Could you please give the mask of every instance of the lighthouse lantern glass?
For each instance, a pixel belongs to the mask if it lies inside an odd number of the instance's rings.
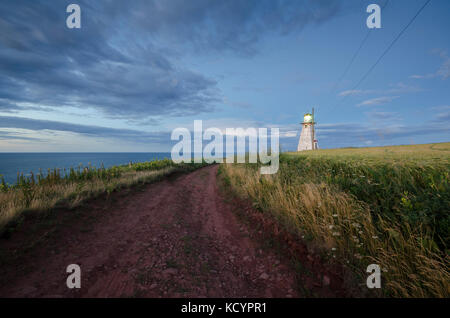
[[[310,114],[305,114],[304,117],[304,121],[305,123],[309,123],[313,121],[312,115]]]

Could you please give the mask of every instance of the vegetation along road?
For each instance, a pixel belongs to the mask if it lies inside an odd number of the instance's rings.
[[[0,296],[9,297],[200,297],[294,297],[301,296],[296,272],[287,259],[275,251],[264,247],[261,242],[253,238],[252,228],[239,221],[233,212],[236,207],[236,202],[227,202],[220,193],[216,178],[218,166],[213,165],[186,174],[134,189],[91,200],[86,204],[69,211],[64,210],[58,211],[59,220],[70,214],[69,220],[60,221],[55,230],[56,219],[35,232],[30,230],[35,222],[25,222],[21,230],[1,242],[1,249],[10,255],[6,265],[2,267],[2,283],[0,289]],[[81,289],[68,289],[66,285],[66,267],[70,264],[81,265]],[[23,248],[24,242],[45,240],[44,244],[31,247],[31,252]],[[15,250],[20,250],[20,255],[12,256]]]

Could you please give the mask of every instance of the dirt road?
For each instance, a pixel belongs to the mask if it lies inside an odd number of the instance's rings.
[[[225,200],[219,192],[216,177],[218,165],[206,167],[189,174],[152,184],[113,199],[100,199],[92,201],[82,208],[84,212],[69,224],[63,225],[42,244],[34,248],[32,254],[23,256],[19,262],[2,269],[2,284],[0,288],[0,296],[5,297],[223,297],[299,297],[295,272],[287,262],[270,250],[260,248],[259,244],[249,237],[249,229],[238,221],[233,211],[233,205]],[[70,264],[81,265],[81,289],[68,289],[66,285],[66,267]],[[0,244],[0,248],[15,249],[19,241],[27,238],[26,234],[19,234]]]

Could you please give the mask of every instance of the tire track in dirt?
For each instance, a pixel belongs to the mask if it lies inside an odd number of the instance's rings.
[[[5,297],[298,297],[296,274],[286,261],[268,249],[260,250],[258,243],[250,239],[248,229],[235,218],[232,205],[226,202],[219,192],[216,177],[218,165],[203,168],[186,175],[149,185],[142,190],[120,196],[118,200],[92,200],[84,209],[96,216],[91,220],[77,221],[61,227],[56,236],[51,238],[43,246],[38,246],[32,254],[21,259],[20,264],[11,264],[2,269],[3,283],[0,287],[0,296]],[[66,286],[66,267],[70,264],[79,264],[81,268],[81,289],[70,290]],[[0,248],[12,249],[16,247],[14,242],[27,236],[22,235],[0,243]]]

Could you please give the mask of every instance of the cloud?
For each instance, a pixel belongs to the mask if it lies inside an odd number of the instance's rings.
[[[436,112],[433,122],[436,123],[445,123],[449,125],[450,127],[450,106],[448,105],[443,106],[433,107],[434,110],[437,110],[437,114]]]
[[[247,109],[252,107],[252,104],[248,102],[244,101],[238,101],[230,100],[226,97],[224,97],[223,102],[224,104],[235,107],[245,109]]]
[[[431,108],[432,110],[437,111],[450,111],[450,105],[439,105],[441,106],[436,106]]]
[[[410,78],[415,79],[424,79],[431,78],[435,77],[435,74],[429,74],[425,75],[411,75]]]
[[[442,80],[446,79],[450,77],[450,57],[448,57],[447,53],[441,53],[441,58],[444,60],[437,72],[436,71],[437,76],[441,77]]]
[[[397,120],[401,120],[401,119],[398,113],[394,112],[370,112],[365,114],[370,118],[370,120],[387,122],[388,121]]]
[[[297,137],[299,136],[299,132],[294,130],[295,131],[292,131],[280,132],[280,137],[288,138],[292,138]]]
[[[45,141],[44,139],[40,138],[24,136],[16,131],[1,131],[0,129],[0,140],[7,140],[5,141],[14,140],[27,141],[40,142]]]
[[[9,116],[0,116],[0,129],[13,129],[17,130],[24,129],[32,131],[57,131],[74,133],[90,137],[119,139],[123,140],[150,144],[151,143],[167,144],[170,140],[170,132],[145,132],[136,130],[111,128],[98,126],[73,124],[64,122],[41,120],[21,117]],[[8,134],[4,134],[4,139],[20,138],[17,136],[17,132],[9,132]]]
[[[358,146],[365,146],[369,140],[372,144],[383,145],[389,145],[403,143],[409,143],[411,139],[425,143],[450,141],[450,106],[440,106],[432,108],[441,110],[433,116],[430,120],[433,124],[406,125],[402,124],[398,113],[392,112],[372,112],[368,113],[370,119],[375,119],[367,123],[358,123],[326,124],[318,125],[316,130],[319,138],[319,144],[321,140],[329,147]]]
[[[131,129],[122,129],[88,125],[73,124],[64,122],[36,119],[13,116],[0,116],[0,129],[10,129],[9,136],[18,135],[20,130],[25,130],[37,132],[41,131],[50,132],[48,131],[68,132],[95,138],[109,138],[148,144],[155,143],[167,145],[172,143],[171,138],[171,130],[179,126],[173,123],[171,128],[163,131],[148,132]],[[269,125],[258,121],[232,118],[219,118],[221,119],[203,120],[202,122],[204,131],[208,128],[212,127],[219,128],[224,135],[227,128],[241,128],[245,129],[250,128],[265,128],[279,127],[276,125]],[[292,130],[292,127],[282,127],[280,131],[284,134],[288,130]],[[190,122],[186,128],[193,132],[193,122]],[[5,133],[5,140],[8,137]]]
[[[359,95],[367,93],[366,91],[360,90],[348,90],[341,92],[337,95],[343,97],[348,96],[352,96]]]
[[[398,144],[411,139],[409,138],[421,139],[425,142],[450,141],[450,131],[449,118],[444,122],[433,125],[403,125],[396,123],[380,126],[355,123],[322,125],[318,125],[316,130],[317,132],[319,143],[328,147],[360,146],[364,146],[368,140],[379,145],[386,144]]]
[[[321,24],[339,14],[341,6],[340,2],[336,0],[311,1],[307,0],[287,0],[283,1],[263,0],[230,0],[224,1],[195,0],[147,1],[134,1],[131,9],[127,1],[120,10],[142,12],[142,14],[133,14],[133,19],[131,23],[144,28],[151,35],[172,43],[187,43],[198,51],[211,50],[218,52],[229,51],[243,55],[253,55],[257,50],[255,44],[268,33],[285,34],[300,30],[310,24]]]
[[[183,65],[180,57],[190,51],[203,54],[227,52],[241,56],[249,56],[256,53],[258,40],[270,33],[286,34],[300,30],[310,24],[320,24],[334,17],[339,11],[339,0],[307,1],[238,0],[218,1],[196,0],[186,1],[182,0],[162,1],[151,0],[121,1],[77,1],[81,8],[82,26],[79,30],[65,28],[66,6],[72,2],[67,0],[54,2],[17,0],[0,2],[0,27],[2,31],[0,37],[0,111],[12,112],[24,109],[23,104],[31,103],[37,107],[76,107],[82,109],[92,108],[99,110],[108,117],[147,122],[154,116],[186,116],[212,112],[223,98],[215,80],[191,70]]]
[[[415,79],[427,79],[440,77],[443,81],[450,77],[450,58],[447,53],[446,51],[441,50],[437,50],[433,52],[438,54],[442,60],[442,62],[439,68],[436,72],[423,75],[411,75],[410,78]]]
[[[71,140],[70,144],[75,140],[81,140],[76,136],[92,138],[88,140],[94,141],[100,146],[104,144],[113,142],[113,144],[125,145],[129,144],[140,145],[146,149],[155,145],[159,145],[159,147],[164,147],[165,151],[170,151],[170,147],[177,141],[171,141],[171,128],[163,131],[147,132],[130,129],[120,129],[89,125],[81,125],[55,121],[41,120],[21,117],[9,116],[0,116],[0,141],[31,141],[39,148],[44,146],[51,151],[60,151],[61,147],[67,147],[67,143],[62,139],[52,137],[64,136],[63,138],[70,136]],[[221,119],[203,120],[203,131],[211,127],[218,127],[225,137],[227,128],[267,128],[270,134],[270,128],[279,128],[280,132],[280,144],[285,145],[293,142],[296,143],[299,131],[299,125],[284,125],[268,124],[252,120],[247,120],[239,118],[219,118]],[[191,136],[193,136],[193,121],[184,127],[191,131]],[[52,148],[52,142],[57,144],[57,148]],[[173,124],[173,129],[179,125]],[[72,151],[79,148],[71,148]],[[74,147],[81,147],[79,144]],[[122,150],[124,148],[115,148]]]
[[[359,106],[369,106],[385,104],[390,102],[396,99],[397,98],[399,98],[399,96],[387,96],[383,97],[380,97],[367,100],[364,101],[356,105]]]
[[[450,141],[450,110],[440,107],[441,111],[434,116],[430,121],[432,125],[427,124],[419,125],[402,125],[396,113],[373,112],[368,114],[375,122],[370,121],[365,123],[318,124],[315,128],[321,148],[376,145],[385,145],[408,142],[413,138],[425,142]],[[48,137],[57,132],[70,133],[93,138],[97,140],[118,140],[127,143],[136,143],[148,146],[152,144],[164,145],[168,150],[174,141],[170,140],[170,131],[162,131],[148,132],[129,129],[120,129],[89,125],[81,125],[62,122],[42,120],[10,116],[0,116],[0,140],[25,141],[42,142],[47,145],[48,141],[40,137]],[[265,124],[261,122],[231,118],[225,118],[217,120],[203,121],[203,127],[204,131],[209,127],[218,127],[224,134],[226,127],[258,128],[263,127],[271,128],[276,127],[280,129],[280,144],[283,150],[296,149],[301,126],[293,124],[287,125]],[[192,130],[192,127],[185,127]]]
[[[398,144],[421,143],[444,142],[450,141],[450,106],[440,106],[431,108],[437,111],[431,119],[425,124],[414,125],[402,124],[402,119],[398,113],[394,112],[369,112],[365,114],[369,117],[367,121],[341,123],[321,124],[316,124],[316,132],[320,148],[380,146]],[[294,125],[286,125],[280,127],[280,142],[283,150],[296,150],[301,127]]]
[[[423,89],[417,86],[413,86],[404,84],[403,82],[398,82],[400,83],[392,84],[391,84],[389,89],[384,90],[380,91],[386,94],[395,94],[414,93],[423,91]]]
[[[399,83],[389,85],[389,88],[383,89],[377,89],[355,90],[349,90],[341,92],[337,95],[341,97],[352,96],[357,96],[373,94],[394,94],[413,93],[422,91],[421,87],[415,86],[407,85],[402,82],[397,82]]]
[[[449,123],[450,125],[450,111],[446,111],[448,112],[439,113],[434,121],[435,122],[440,122]]]

